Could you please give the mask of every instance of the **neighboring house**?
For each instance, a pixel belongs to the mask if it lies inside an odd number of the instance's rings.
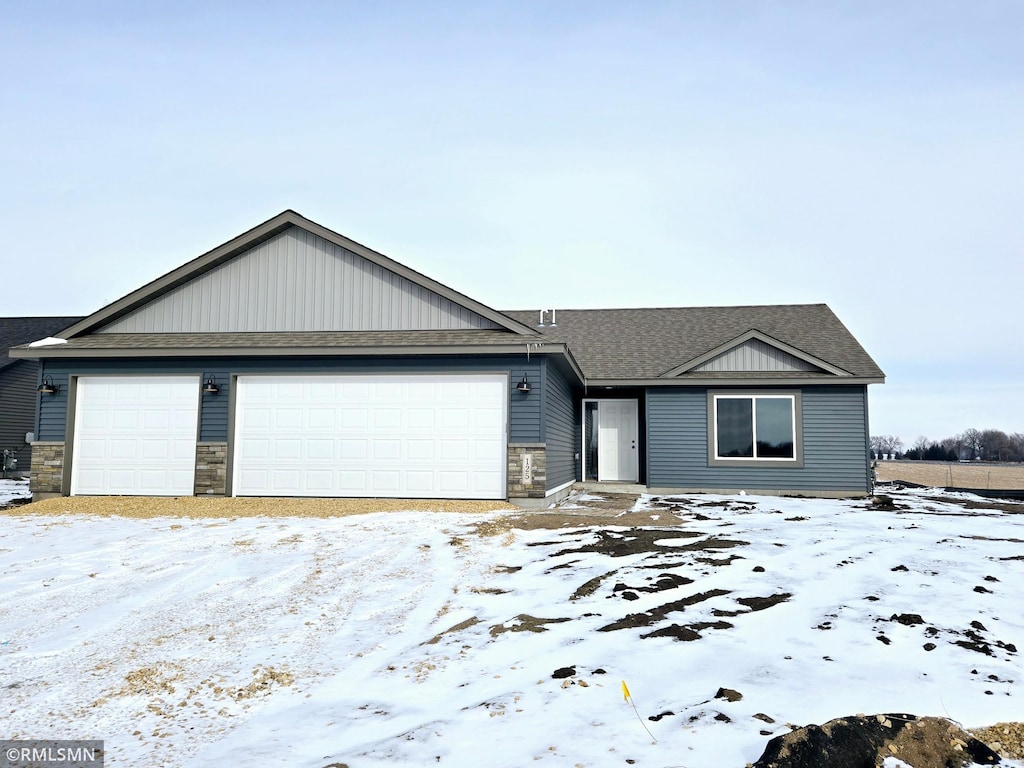
[[[40,360],[57,392],[41,396],[33,491],[37,498],[54,494],[429,497],[507,499],[526,504],[548,504],[581,480],[645,485],[651,489],[841,495],[870,492],[867,385],[884,381],[883,373],[826,305],[499,312],[288,210],[77,322],[65,331],[66,344],[14,350],[15,357]]]
[[[31,445],[26,442],[26,434],[35,432],[35,422],[37,405],[39,377],[39,364],[33,360],[9,358],[8,351],[10,347],[38,340],[59,332],[82,319],[81,317],[17,317],[13,318],[0,318],[0,463],[4,450],[12,452],[17,460],[17,474],[28,475],[31,464]]]

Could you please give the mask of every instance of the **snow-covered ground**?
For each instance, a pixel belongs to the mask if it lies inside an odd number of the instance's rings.
[[[13,501],[31,498],[27,479],[21,479],[17,480],[4,478],[0,480],[0,507],[10,504]]]
[[[103,738],[109,766],[482,766],[741,766],[758,758],[769,738],[798,725],[859,713],[902,712],[950,717],[970,727],[1024,719],[1022,694],[1024,514],[990,508],[964,509],[962,495],[895,492],[896,509],[881,509],[866,501],[827,501],[744,496],[642,497],[638,505],[653,525],[547,530],[508,529],[501,514],[478,515],[407,512],[330,519],[276,518],[221,520],[11,516],[0,519],[0,699],[6,738]],[[679,527],[655,528],[672,510],[685,519]],[[737,701],[714,697],[721,687],[741,693]],[[622,697],[624,680],[644,723]],[[553,679],[552,672],[568,666],[575,675]]]

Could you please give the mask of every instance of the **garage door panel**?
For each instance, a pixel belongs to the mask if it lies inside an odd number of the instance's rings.
[[[372,475],[373,489],[378,492],[397,494],[400,488],[399,482],[400,478],[400,473],[396,470],[373,470]]]
[[[373,424],[376,429],[400,429],[402,425],[402,411],[397,408],[379,408],[373,410]]]
[[[397,439],[392,439],[388,440],[373,440],[371,444],[372,448],[370,458],[373,460],[379,460],[400,459],[402,443]]]
[[[435,440],[419,439],[410,439],[406,441],[407,458],[411,460],[418,460],[431,461],[436,457]]]
[[[89,376],[78,378],[71,467],[71,494],[192,495],[194,487],[200,380],[198,376]]]
[[[336,428],[336,414],[333,409],[321,408],[313,408],[308,411],[308,419],[307,428],[314,431],[318,430],[329,431],[334,431]]]
[[[411,470],[406,473],[407,490],[412,493],[417,493],[425,495],[429,495],[436,490],[434,472],[430,470]]]
[[[311,461],[326,460],[334,460],[336,455],[335,453],[336,441],[328,439],[310,439],[306,441],[307,452],[307,456]]]
[[[341,426],[343,430],[358,428],[365,428],[369,423],[369,415],[365,408],[360,408],[356,409],[350,408],[342,408],[339,412]]]
[[[233,491],[236,495],[290,495],[505,498],[504,469],[507,435],[507,377],[499,375],[383,375],[255,376],[239,376],[236,389],[236,457]],[[270,440],[270,451],[256,449],[260,441]],[[254,474],[252,470],[265,470],[266,474]]]
[[[126,431],[135,432],[139,427],[142,414],[137,410],[128,410],[123,407],[119,407],[110,412],[110,424],[112,429],[118,431]]]
[[[343,470],[338,473],[339,488],[350,493],[343,495],[350,495],[363,494],[368,490],[367,479],[367,472],[360,470]]]
[[[342,460],[361,459],[365,459],[369,452],[367,440],[358,440],[344,439],[340,441],[341,450],[340,455]]]

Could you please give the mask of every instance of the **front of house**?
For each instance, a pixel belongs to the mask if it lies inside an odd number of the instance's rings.
[[[454,290],[288,210],[61,331],[62,343],[14,348],[11,356],[40,360],[40,391],[31,485],[35,499],[56,495],[202,495],[507,499],[527,506],[551,503],[578,481],[638,484],[657,490],[853,495],[869,493],[867,385],[885,381],[882,372],[826,305],[498,312]]]

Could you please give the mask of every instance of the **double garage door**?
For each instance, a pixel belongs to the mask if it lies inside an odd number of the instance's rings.
[[[237,496],[282,496],[448,498],[504,499],[508,409],[507,378],[503,375],[371,375],[269,376],[252,375],[236,377],[231,491]],[[198,377],[81,377],[78,382],[72,488],[74,494],[192,495],[193,491],[200,383]]]

